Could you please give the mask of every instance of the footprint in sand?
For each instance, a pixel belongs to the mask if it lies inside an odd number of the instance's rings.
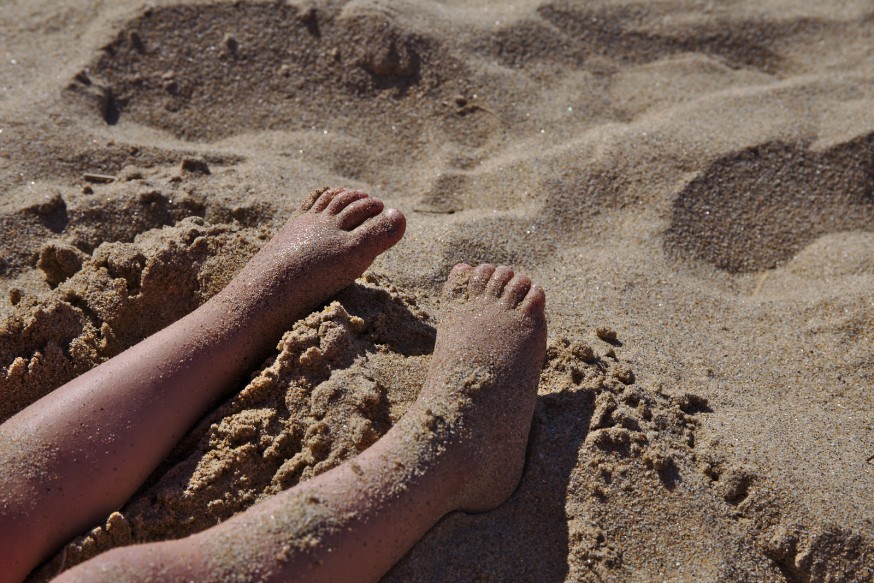
[[[716,160],[710,167],[686,186],[674,201],[670,226],[666,233],[664,245],[669,255],[701,261],[732,273],[740,273],[770,269],[786,262],[819,237],[832,233],[874,229],[874,135],[870,134],[822,151],[814,151],[801,145],[775,142],[754,146]]]

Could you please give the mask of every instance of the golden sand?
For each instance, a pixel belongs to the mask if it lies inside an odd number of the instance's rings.
[[[367,277],[276,339],[279,349],[234,396],[204,417],[128,504],[66,547],[31,578],[39,581],[112,546],[179,537],[207,528],[269,495],[347,460],[384,434],[415,397],[427,367],[439,318],[439,286],[456,261],[506,263],[524,271],[546,288],[550,337],[523,483],[509,502],[491,513],[447,516],[394,568],[385,581],[871,580],[874,576],[874,87],[874,15],[868,2],[821,3],[774,0],[713,4],[516,0],[485,2],[139,2],[15,1],[0,11],[0,414],[4,418],[188,312],[219,290],[314,188],[327,184],[361,188],[403,211],[409,220],[405,239],[376,262]]]

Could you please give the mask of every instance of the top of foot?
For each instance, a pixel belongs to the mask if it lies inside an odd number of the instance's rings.
[[[404,215],[396,209],[386,208],[381,200],[360,191],[340,188],[316,191],[303,205],[300,212],[291,218],[245,267],[233,282],[245,286],[258,296],[273,319],[281,321],[286,325],[355,280],[369,267],[377,256],[397,243],[403,236],[406,223]]]

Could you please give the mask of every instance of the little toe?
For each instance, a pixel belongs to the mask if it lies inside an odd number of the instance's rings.
[[[377,198],[366,196],[348,204],[338,215],[338,221],[340,228],[348,231],[358,227],[365,221],[379,214],[384,208],[383,202]]]
[[[337,215],[355,201],[369,197],[366,193],[355,190],[353,191],[345,191],[334,196],[327,207],[326,212],[331,215]]]
[[[335,196],[346,191],[342,188],[334,189],[328,188],[330,189],[324,189],[311,206],[310,210],[317,212],[321,212],[325,210]]]
[[[299,206],[298,210],[301,212],[305,212],[310,210],[324,193],[328,190],[330,190],[329,187],[323,187],[312,192],[303,200]]]
[[[402,238],[406,227],[406,219],[401,212],[393,208],[388,208],[367,220],[352,231],[359,239],[365,245],[372,251],[381,253],[393,246]]]
[[[531,287],[532,283],[529,277],[523,274],[516,274],[506,285],[503,293],[502,300],[507,307],[512,309],[517,307],[524,299]]]
[[[526,295],[519,305],[521,310],[528,315],[533,316],[542,315],[545,307],[545,293],[541,286],[535,283],[532,283]]]
[[[468,287],[470,296],[479,296],[484,292],[485,288],[495,270],[494,266],[490,264],[481,264],[474,268],[473,269],[470,278],[470,282]]]
[[[443,288],[443,296],[448,299],[460,299],[465,297],[471,275],[473,268],[469,264],[463,263],[459,263],[453,267]]]
[[[495,297],[500,297],[507,283],[513,278],[514,274],[513,269],[503,265],[496,268],[485,288],[485,294]]]

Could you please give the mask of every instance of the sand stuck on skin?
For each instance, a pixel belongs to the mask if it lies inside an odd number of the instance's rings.
[[[872,581],[874,575],[874,120],[874,15],[869,2],[821,3],[769,0],[723,4],[518,0],[486,2],[363,1],[52,2],[13,2],[0,13],[0,420],[191,311],[222,288],[312,190],[326,184],[361,188],[407,214],[407,235],[364,276],[278,337],[276,351],[195,426],[129,502],[64,548],[30,577],[40,582],[113,546],[182,537],[209,527],[279,491],[342,463],[381,437],[414,401],[428,365],[440,316],[440,285],[456,262],[510,264],[545,287],[550,333],[524,478],[514,497],[492,513],[447,515],[387,576],[384,581]]]

